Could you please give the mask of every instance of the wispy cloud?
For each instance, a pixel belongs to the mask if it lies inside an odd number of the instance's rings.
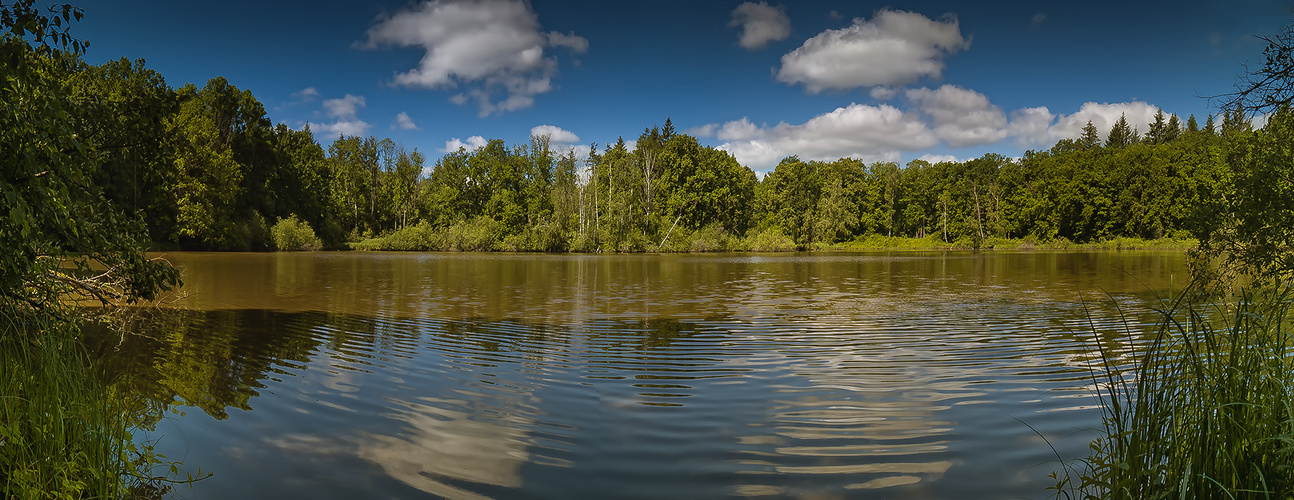
[[[741,27],[741,32],[739,36],[739,44],[750,51],[765,48],[769,42],[785,40],[789,37],[791,29],[790,19],[786,14],[783,6],[771,6],[763,1],[757,2],[745,2],[741,4],[732,12],[729,27]]]
[[[320,92],[314,87],[308,87],[290,95],[294,101],[301,102],[310,102],[316,99],[320,96]]]
[[[320,96],[320,92],[314,87],[306,87],[300,91],[290,94],[288,101],[274,107],[275,110],[277,111],[309,103],[315,101]]]
[[[322,104],[328,117],[334,121],[315,124],[310,128],[317,134],[322,134],[326,136],[365,136],[372,125],[358,118],[358,111],[366,106],[366,99],[362,96],[347,94],[344,97],[324,100]]]

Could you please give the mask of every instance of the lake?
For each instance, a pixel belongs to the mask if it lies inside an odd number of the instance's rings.
[[[169,253],[164,256],[184,271],[185,287],[163,307],[132,310],[130,336],[106,329],[91,330],[91,348],[106,358],[139,411],[142,438],[189,471],[213,472],[215,477],[173,491],[189,499],[514,498],[1049,498],[1058,456],[1081,459],[1100,424],[1089,371],[1097,329],[1107,341],[1127,343],[1153,321],[1157,297],[1188,280],[1181,251],[959,252],[622,255],[383,253]]]

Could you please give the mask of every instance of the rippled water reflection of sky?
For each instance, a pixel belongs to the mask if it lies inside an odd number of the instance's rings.
[[[1111,253],[969,253],[632,256],[413,254],[175,254],[167,256],[185,270],[185,308],[151,335],[119,347],[143,404],[192,411],[159,421],[155,430],[169,435],[162,445],[217,476],[183,494],[192,498],[309,496],[316,499],[364,496],[475,498],[648,498],[753,496],[851,498],[870,493],[896,498],[1042,498],[1055,463],[1052,451],[1026,422],[1071,456],[1081,455],[1099,414],[1091,408],[1083,299],[1100,329],[1120,330],[1105,292],[1127,305],[1134,321],[1142,321],[1153,289],[1166,289],[1186,271],[1179,254]]]

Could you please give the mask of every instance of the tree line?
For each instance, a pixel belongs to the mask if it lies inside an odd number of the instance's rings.
[[[925,162],[806,161],[789,156],[762,179],[729,154],[676,131],[670,121],[643,130],[631,145],[622,139],[580,155],[541,136],[511,147],[497,138],[476,149],[451,151],[430,163],[424,153],[378,137],[339,137],[324,147],[309,130],[270,124],[264,106],[250,93],[217,76],[200,88],[191,83],[173,90],[158,72],[124,58],[94,66],[62,53],[60,82],[73,100],[74,127],[96,145],[92,184],[117,208],[140,219],[157,245],[187,249],[258,250],[275,248],[271,227],[285,219],[309,229],[323,247],[450,250],[619,251],[807,248],[877,236],[923,238],[943,244],[980,247],[1001,239],[1088,242],[1111,238],[1188,238],[1202,202],[1228,196],[1231,169],[1225,152],[1254,132],[1239,107],[1201,124],[1159,112],[1144,134],[1122,117],[1103,139],[1089,122],[1080,137],[1014,159],[991,153],[967,161]]]

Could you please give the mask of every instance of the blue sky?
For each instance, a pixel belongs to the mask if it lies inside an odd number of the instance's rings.
[[[1166,2],[1109,1],[1051,2],[666,1],[636,2],[516,0],[197,2],[87,0],[79,3],[87,17],[72,32],[91,43],[86,59],[94,63],[117,58],[144,59],[174,87],[222,76],[262,101],[272,121],[299,128],[308,122],[325,148],[339,133],[388,137],[437,159],[446,149],[499,137],[509,144],[525,142],[533,132],[548,132],[556,143],[574,146],[635,139],[643,129],[671,119],[676,129],[697,135],[703,143],[726,149],[755,171],[768,171],[787,154],[807,159],[859,158],[869,162],[976,157],[991,151],[1013,157],[1073,135],[1090,119],[1104,133],[1122,113],[1143,132],[1155,109],[1203,120],[1216,104],[1200,97],[1228,92],[1244,64],[1261,65],[1263,44],[1252,35],[1276,33],[1294,19],[1292,1]]]

